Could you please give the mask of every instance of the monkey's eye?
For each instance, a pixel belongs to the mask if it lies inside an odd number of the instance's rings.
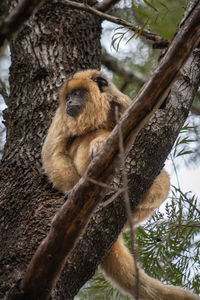
[[[103,87],[109,86],[108,85],[108,83],[106,79],[102,77],[96,77],[94,80],[97,84],[101,92],[103,92]]]
[[[80,94],[80,90],[76,89],[75,89],[71,91],[71,94],[74,96],[78,96]]]
[[[69,93],[71,94],[67,94],[66,97],[66,102],[68,102],[73,95],[73,97],[76,96],[80,96],[81,94],[81,90],[79,89],[74,89],[74,90]]]

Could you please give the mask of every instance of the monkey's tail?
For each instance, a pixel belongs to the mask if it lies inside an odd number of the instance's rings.
[[[119,289],[123,291],[127,294],[133,297],[136,297],[136,293],[138,287],[139,296],[139,300],[200,300],[200,297],[189,292],[181,288],[162,284],[162,283],[157,280],[152,278],[143,272],[145,271],[138,267],[139,279],[139,287],[136,286],[137,282],[135,267],[134,261],[132,256],[124,244],[122,239],[120,236],[104,260],[100,267],[104,274],[106,278],[110,279]]]

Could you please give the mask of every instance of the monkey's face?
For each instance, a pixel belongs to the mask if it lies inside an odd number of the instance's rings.
[[[66,123],[72,135],[81,135],[87,133],[96,129],[101,128],[108,129],[108,124],[110,119],[111,111],[113,111],[113,103],[116,102],[119,107],[123,106],[123,97],[126,97],[110,82],[107,79],[102,73],[96,70],[87,70],[75,73],[72,78],[67,81],[62,87],[60,95],[60,107],[62,114],[65,114]]]
[[[81,88],[75,88],[77,89],[73,89],[70,93],[67,94],[65,99],[66,101],[66,111],[67,115],[74,118],[78,116],[83,110],[86,105],[87,100],[87,96],[86,95],[87,91],[85,89]]]
[[[104,88],[108,86],[108,82],[105,78],[98,76],[94,76],[91,78],[91,82],[89,85],[90,88],[77,87],[73,87],[73,89],[67,93],[65,98],[66,102],[66,112],[68,116],[75,118],[79,116],[82,112],[85,107],[86,109],[87,102],[90,101],[91,103],[94,102],[94,95],[90,95],[90,89],[92,89],[94,93],[94,88],[92,85],[92,81],[95,82],[99,89],[100,93],[104,93]],[[83,81],[82,84],[83,86]]]

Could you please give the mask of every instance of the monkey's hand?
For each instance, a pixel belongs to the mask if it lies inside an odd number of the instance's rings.
[[[93,159],[96,154],[100,151],[105,143],[107,137],[103,136],[100,136],[96,138],[90,143],[89,154],[90,158]]]

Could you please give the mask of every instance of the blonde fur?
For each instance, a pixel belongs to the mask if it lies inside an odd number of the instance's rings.
[[[42,158],[44,170],[56,188],[64,193],[68,192],[76,184],[87,168],[90,161],[101,148],[115,125],[114,107],[117,105],[121,115],[131,103],[130,99],[119,91],[102,73],[96,70],[85,70],[77,73],[62,86],[60,94],[60,103],[48,132],[42,151]],[[124,245],[121,237],[119,237],[100,266],[106,277],[110,278],[121,289],[126,293],[134,297],[136,289],[136,283],[135,268],[133,260],[127,249]],[[147,300],[177,300],[181,299],[194,300],[200,299],[199,297],[178,287],[166,286],[149,276],[139,269],[139,291],[140,299]],[[153,213],[155,209],[166,199],[170,186],[168,174],[163,170],[155,180],[153,184],[145,196],[142,202],[133,213],[133,218],[135,224],[141,221]],[[70,95],[76,89],[84,89],[85,104],[80,114],[75,117],[69,116],[66,112],[66,95]],[[98,81],[99,77],[104,79],[106,84],[101,85]]]

